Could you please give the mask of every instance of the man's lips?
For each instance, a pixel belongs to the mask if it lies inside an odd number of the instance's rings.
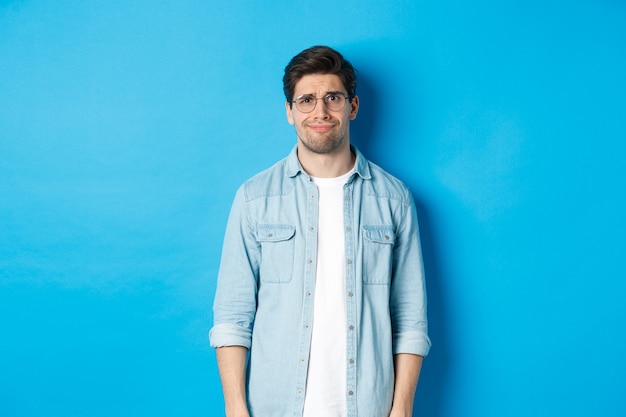
[[[334,124],[310,124],[306,126],[312,130],[318,132],[324,132],[330,130],[334,128]]]

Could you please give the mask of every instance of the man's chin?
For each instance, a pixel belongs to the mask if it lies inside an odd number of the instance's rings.
[[[321,143],[312,143],[309,141],[300,140],[300,142],[304,148],[311,152],[319,154],[323,154],[325,155],[330,154],[337,153],[341,148],[342,141],[328,141]]]

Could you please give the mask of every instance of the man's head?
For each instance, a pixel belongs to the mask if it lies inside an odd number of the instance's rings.
[[[297,83],[304,75],[319,74],[333,74],[338,76],[341,80],[348,94],[350,101],[356,94],[356,77],[354,68],[338,51],[326,46],[315,46],[305,50],[294,56],[286,67],[283,78],[283,88],[286,99],[289,102],[294,99],[294,91]]]
[[[349,125],[356,117],[360,101],[356,95],[356,79],[353,66],[336,51],[326,46],[317,46],[305,50],[293,58],[285,69],[285,74],[283,79],[286,98],[286,115],[289,123],[295,126],[298,139],[299,158],[306,158],[306,154],[321,154],[344,157],[351,155],[350,150]]]

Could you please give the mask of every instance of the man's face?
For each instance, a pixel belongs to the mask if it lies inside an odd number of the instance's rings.
[[[329,110],[323,100],[318,100],[314,110],[309,113],[302,113],[295,104],[286,103],[287,116],[289,123],[295,126],[299,143],[312,152],[320,154],[331,154],[349,147],[349,121],[355,119],[358,111],[358,97],[354,97],[352,102],[346,101],[345,105],[341,110],[335,111]],[[347,92],[340,78],[333,74],[311,74],[304,76],[296,83],[292,99],[305,95],[309,95],[315,98],[322,98],[331,93],[338,93],[347,96]]]

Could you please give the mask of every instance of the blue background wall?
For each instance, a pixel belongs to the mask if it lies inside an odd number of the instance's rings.
[[[314,2],[198,1],[24,1],[0,1],[0,416],[219,416],[223,404],[213,353],[206,342],[222,237],[232,197],[240,182],[287,154],[296,139],[285,119],[281,86],[282,68],[295,53],[316,43],[337,47],[359,69],[361,112],[353,127],[353,141],[372,159],[409,184],[418,202],[427,270],[433,350],[425,363],[416,402],[416,416],[626,416],[626,275],[623,268],[626,232],[626,3],[616,0],[544,1],[318,1]]]

